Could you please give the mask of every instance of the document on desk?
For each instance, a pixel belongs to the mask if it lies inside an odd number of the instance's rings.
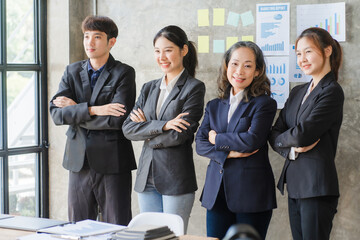
[[[84,221],[80,221],[73,224],[66,224],[62,226],[51,227],[49,228],[41,229],[36,232],[41,233],[48,233],[55,237],[55,236],[59,237],[63,235],[73,236],[75,237],[82,238],[96,235],[110,233],[119,231],[127,227],[125,226],[124,226],[95,221],[93,220],[82,220]],[[57,240],[59,239],[58,237]]]
[[[18,239],[16,240],[62,240],[60,239],[67,240],[71,240],[71,238],[69,238],[53,237],[55,236],[51,234],[41,233],[35,233],[37,234],[32,234],[16,238]],[[77,237],[73,239],[90,240],[107,240],[112,237],[110,236],[113,234],[109,233],[111,234],[104,234],[92,236],[81,238]]]
[[[7,214],[0,214],[0,220],[3,219],[10,218],[15,217]]]

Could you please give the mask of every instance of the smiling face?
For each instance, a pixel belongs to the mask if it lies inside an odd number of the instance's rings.
[[[329,57],[331,54],[331,47],[325,48],[324,50],[325,56],[323,56],[322,52],[317,48],[313,41],[306,37],[302,37],[304,38],[299,39],[297,43],[296,53],[297,57],[297,63],[301,69],[306,75],[311,75],[315,81],[315,79],[319,80],[326,74],[331,70],[329,61]]]
[[[233,88],[233,93],[234,95],[248,87],[252,82],[254,78],[258,76],[259,74],[258,70],[256,70],[256,62],[255,55],[251,49],[246,47],[240,47],[233,52],[230,58],[227,69],[227,76],[228,80]]]
[[[107,37],[106,33],[99,31],[90,31],[90,30],[84,32],[84,36],[83,43],[85,51],[88,57],[92,60],[98,60],[100,61],[105,60],[105,63],[108,58],[111,48],[115,45],[116,39],[112,38],[108,40]]]
[[[164,37],[159,37],[156,41],[154,45],[154,56],[156,61],[161,69],[167,76],[167,80],[170,80],[179,74],[183,69],[183,57],[187,54],[188,50],[186,45],[181,49],[175,44]]]

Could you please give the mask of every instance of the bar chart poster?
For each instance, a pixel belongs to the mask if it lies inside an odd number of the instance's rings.
[[[331,34],[333,38],[340,42],[341,41],[346,41],[346,30],[345,7],[345,2],[338,2],[340,3],[321,4],[301,5],[297,5],[297,35],[300,35],[302,31],[310,27],[318,27],[322,28],[326,30]]]
[[[290,24],[289,19],[290,3],[283,3],[281,4],[257,4],[256,23],[257,23],[256,30],[256,41],[258,45],[261,49],[265,55],[289,55],[289,42]]]
[[[289,57],[266,57],[266,74],[270,81],[270,85],[271,89],[272,97],[276,100],[278,109],[282,109],[289,95]]]
[[[312,76],[304,74],[297,63],[297,58],[294,44],[291,44],[290,47],[290,53],[289,58],[290,56],[289,78],[289,82],[309,82],[312,78]]]

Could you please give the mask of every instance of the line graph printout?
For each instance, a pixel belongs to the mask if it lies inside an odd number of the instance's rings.
[[[297,5],[297,36],[300,35],[302,31],[310,27],[319,27],[324,29],[328,31],[332,36],[332,37],[338,41],[346,41],[346,31],[345,6],[345,2],[338,2],[340,3],[321,4],[301,5]]]
[[[272,96],[276,101],[278,109],[282,109],[289,95],[289,57],[266,57],[266,74],[270,81],[270,85]]]
[[[259,46],[262,50],[265,55],[289,55],[289,40],[290,26],[289,17],[290,3],[282,3],[280,4],[257,4],[256,6],[257,10],[256,15],[256,41]]]

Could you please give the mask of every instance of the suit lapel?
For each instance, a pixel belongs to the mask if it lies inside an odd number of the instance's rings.
[[[220,124],[220,129],[217,130],[217,132],[227,132],[228,124],[228,113],[230,105],[229,104],[229,98],[227,99],[221,99],[221,101],[219,107],[217,116],[219,119],[218,123],[219,122],[221,125]]]
[[[80,77],[82,82],[84,97],[86,102],[89,102],[91,97],[91,92],[90,81],[88,73],[87,68],[88,61],[84,61],[86,62],[82,65],[83,70],[80,73]]]
[[[187,79],[188,74],[187,73],[185,69],[183,73],[180,77],[173,88],[168,96],[165,100],[164,104],[162,106],[159,114],[158,119],[161,119],[167,107],[172,100],[175,99],[180,92]]]
[[[230,120],[227,128],[227,132],[233,132],[238,124],[240,119],[247,108],[248,107],[251,100],[250,98],[249,102],[245,102],[242,100],[239,104],[232,116]],[[227,114],[226,115],[227,117]]]
[[[97,98],[106,81],[110,75],[111,68],[112,68],[115,63],[115,60],[111,54],[110,54],[107,62],[105,65],[105,66],[98,79],[97,80],[93,90],[92,95],[91,93],[90,105],[94,105]]]
[[[159,79],[152,85],[149,91],[148,99],[146,102],[146,109],[149,109],[149,111],[146,111],[147,113],[150,117],[150,119],[157,119],[156,112],[157,101],[158,101],[160,90],[161,79]],[[143,110],[145,110],[144,108]],[[155,112],[154,110],[155,108]]]
[[[310,104],[310,103],[314,102],[316,98],[323,90],[323,88],[330,84],[333,80],[334,78],[334,76],[332,72],[330,72],[324,76],[323,79],[321,79],[317,86],[313,89],[307,98],[301,106],[300,106],[297,117],[297,122],[301,117],[301,116]],[[303,96],[304,96],[309,86],[310,83],[304,86],[306,86],[305,91],[305,93],[301,96]],[[302,102],[303,97],[302,97],[301,100]]]
[[[294,111],[295,114],[292,115],[297,117],[294,120],[294,125],[297,125],[299,117],[303,111],[307,108],[309,101],[308,102],[310,95],[308,97],[306,101],[302,104],[302,101],[306,93],[309,86],[310,83],[302,85],[304,86],[299,90],[299,94],[297,94],[298,97],[294,99],[294,104],[295,108],[290,111]]]
[[[97,80],[92,93],[90,101],[90,105],[94,105],[96,100],[98,96],[100,91],[104,85],[110,74],[110,72],[105,68],[101,73],[98,79]]]

